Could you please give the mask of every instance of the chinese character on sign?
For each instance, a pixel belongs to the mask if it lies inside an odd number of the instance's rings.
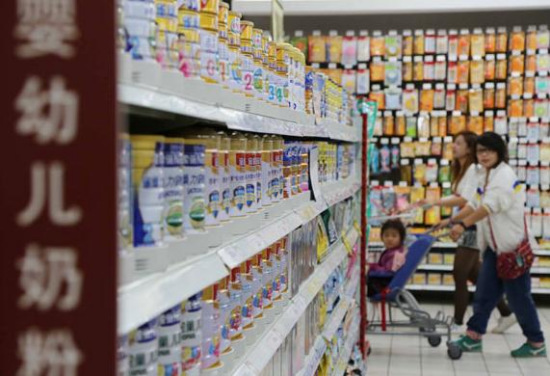
[[[15,31],[15,36],[22,40],[22,44],[17,47],[16,52],[17,56],[21,58],[33,58],[51,54],[56,55],[62,58],[70,58],[74,56],[75,52],[75,47],[69,43],[78,39],[79,33],[76,23],[76,11],[75,0],[18,0],[17,11],[17,17],[18,21]]]
[[[56,330],[46,333],[40,332],[38,329],[32,328],[19,335],[19,357],[21,360],[21,365],[16,376],[76,376],[78,367],[82,361],[82,357],[81,353],[75,344],[71,332],[64,330]]]
[[[54,141],[60,144],[67,144],[73,141],[77,135],[78,117],[78,95],[73,91],[67,90],[65,86],[65,80],[60,76],[53,77],[50,81],[50,88],[42,91],[42,80],[35,76],[28,78],[21,92],[15,102],[15,107],[22,115],[18,121],[16,127],[16,131],[22,136],[35,135],[36,142],[43,144]]]
[[[16,216],[16,222],[21,226],[25,227],[30,225],[37,220],[46,205],[46,194],[49,191],[49,217],[52,222],[57,225],[64,226],[74,225],[79,222],[82,217],[82,213],[79,207],[64,208],[64,166],[59,162],[52,162],[48,169],[42,162],[34,162],[31,167],[31,198],[25,209]],[[49,190],[46,186],[47,182],[47,172],[49,177]]]
[[[26,247],[26,252],[23,258],[19,260],[18,266],[21,271],[19,284],[24,293],[19,299],[18,304],[23,310],[35,305],[40,310],[47,310],[56,305],[58,309],[65,311],[72,310],[79,304],[82,290],[83,276],[77,265],[77,255],[74,249],[61,247],[48,247],[41,250],[37,244],[31,244]]]

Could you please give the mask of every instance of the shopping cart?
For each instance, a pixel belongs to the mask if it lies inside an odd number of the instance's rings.
[[[379,302],[381,309],[381,319],[368,322],[367,328],[369,335],[376,334],[405,335],[420,335],[426,337],[428,342],[433,348],[440,345],[443,337],[447,337],[447,352],[449,357],[454,360],[459,359],[462,355],[462,350],[451,342],[451,327],[453,323],[453,316],[446,316],[441,310],[433,317],[426,311],[422,309],[412,293],[406,290],[406,284],[437,239],[448,234],[436,237],[431,235],[433,229],[423,234],[413,235],[415,239],[408,247],[405,263],[395,274],[384,272],[369,272],[369,278],[385,278],[392,277],[391,282],[383,291],[370,298],[370,302]],[[399,309],[407,319],[404,320],[394,320],[391,309]],[[388,306],[388,314],[386,318],[386,306]],[[388,332],[388,328],[395,329]]]

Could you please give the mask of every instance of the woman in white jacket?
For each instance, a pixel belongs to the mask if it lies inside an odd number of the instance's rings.
[[[505,292],[509,304],[516,316],[527,342],[510,354],[514,357],[531,357],[546,356],[546,349],[536,308],[531,295],[531,279],[529,271],[516,279],[504,280],[498,277],[496,265],[497,254],[504,252],[513,252],[528,235],[524,214],[524,208],[526,197],[524,186],[518,183],[517,178],[512,168],[508,165],[507,146],[498,134],[491,132],[486,132],[477,139],[476,154],[478,162],[483,168],[480,174],[476,195],[452,220],[451,236],[456,242],[468,228],[476,223],[478,245],[483,254],[482,268],[477,283],[473,306],[474,314],[468,322],[466,335],[454,342],[464,351],[475,352],[482,351],[482,335],[486,333],[487,325],[492,311]]]

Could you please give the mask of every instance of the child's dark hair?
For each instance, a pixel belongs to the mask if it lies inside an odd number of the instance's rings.
[[[395,230],[399,233],[401,242],[400,240],[401,246],[404,243],[406,235],[406,230],[404,224],[398,219],[392,219],[387,221],[382,225],[381,232],[381,236],[383,236],[384,232],[390,229],[394,229]]]

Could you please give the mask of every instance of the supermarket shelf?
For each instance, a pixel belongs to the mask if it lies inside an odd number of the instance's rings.
[[[224,227],[218,228],[216,232],[197,236],[190,236],[182,241],[172,242],[160,247],[154,247],[134,250],[134,257],[121,258],[121,270],[134,270],[134,274],[123,278],[124,284],[119,289],[119,312],[118,325],[119,333],[125,333],[184,300],[199,291],[228,275],[227,267],[233,268],[315,217],[327,208],[326,204],[320,205],[310,199],[310,193],[306,192],[293,198],[286,200],[270,209],[269,213],[262,213],[242,219],[237,227],[233,222],[224,232]],[[332,184],[330,188],[339,191],[338,195],[343,198],[349,197],[359,186],[354,178]],[[225,231],[230,234],[229,240],[216,247],[209,247],[215,234],[223,235]],[[336,254],[346,254],[345,248],[340,240]],[[357,237],[357,232],[353,228],[348,235],[350,240]],[[238,231],[247,230],[248,234],[242,235],[233,235],[232,230]],[[320,268],[320,272],[326,269]],[[279,216],[275,215],[284,212]]]
[[[522,2],[511,0],[487,0],[483,2],[472,0],[449,0],[441,2],[434,2],[427,0],[408,1],[404,0],[383,1],[379,0],[364,1],[360,0],[349,0],[344,3],[319,0],[287,0],[283,2],[285,15],[300,16],[327,15],[385,14],[408,13],[453,12],[511,11],[518,10],[548,9],[549,3],[543,0],[526,0]],[[235,9],[250,16],[271,15],[271,0],[236,0],[232,3]]]
[[[301,286],[299,292],[263,336],[256,342],[262,346],[252,346],[250,352],[246,354],[239,367],[234,371],[233,375],[237,376],[254,375],[260,374],[281,345],[287,336],[303,314],[308,306],[313,300],[329,277],[332,272],[341,264],[347,255],[346,251],[341,239],[332,245],[329,255],[322,264],[318,266],[314,272]],[[354,230],[353,228],[345,235],[350,239],[353,235]],[[349,300],[343,299],[343,301],[349,302]],[[333,311],[337,312],[338,308]]]
[[[455,292],[455,286],[443,285],[424,285],[410,284],[406,286],[406,290],[415,291],[430,291],[434,292],[438,291],[445,292]],[[531,292],[534,294],[550,294],[550,288],[542,288],[534,287]],[[475,292],[475,286],[469,286],[468,288],[470,292]]]
[[[432,245],[432,249],[436,248],[443,249],[453,249],[457,248],[457,247],[456,243],[440,242],[435,242],[433,246]],[[376,251],[380,250],[384,247],[382,242],[369,242],[368,245],[369,250]]]
[[[454,269],[452,265],[448,265],[440,264],[442,265],[434,264],[422,264],[424,265],[419,265],[417,269],[419,270],[426,271],[433,271],[450,272]],[[531,268],[531,274],[550,274],[550,267],[539,267],[535,266]]]
[[[208,121],[226,125],[229,129],[261,133],[276,134],[288,136],[326,138],[350,142],[357,142],[361,140],[361,136],[359,124],[360,119],[356,119],[354,126],[348,126],[329,119],[324,119],[317,125],[313,116],[288,109],[273,106],[259,100],[234,93],[218,85],[205,83],[199,80],[190,80],[183,77],[174,76],[172,72],[162,72],[158,75],[171,75],[164,80],[159,80],[158,83],[167,82],[165,86],[145,85],[126,83],[118,83],[118,98],[120,103],[141,108],[201,119]],[[176,80],[175,84],[169,79]]]
[[[428,271],[438,271],[449,272],[453,270],[453,265],[448,265],[428,264],[424,264],[418,266],[417,270]]]
[[[346,368],[354,346],[358,342],[359,336],[359,325],[360,321],[358,315],[356,315],[355,321],[350,328],[343,350],[341,354],[336,363],[336,365],[332,373],[332,376],[340,376],[344,374]]]
[[[331,183],[327,186],[322,186],[322,194],[325,199],[318,202],[309,201],[301,206],[295,205],[295,209],[283,217],[255,230],[250,234],[234,241],[227,243],[218,250],[218,254],[227,266],[231,268],[235,267],[291,232],[299,226],[308,222],[315,218],[328,207],[351,196],[359,189],[360,185],[356,179],[349,179],[341,182]],[[324,203],[328,201],[328,206]],[[338,198],[333,200],[332,197]]]
[[[431,249],[452,249],[457,248],[457,244],[453,243],[435,242]],[[383,250],[383,242],[370,242],[368,245],[369,251],[378,252]],[[533,251],[536,256],[550,256],[550,250],[534,249]]]
[[[171,268],[165,273],[158,273],[119,288],[118,297],[118,322],[117,329],[119,334],[125,334],[169,308],[174,306],[201,290],[213,284],[228,275],[228,270],[214,251],[206,255],[201,256]]]

